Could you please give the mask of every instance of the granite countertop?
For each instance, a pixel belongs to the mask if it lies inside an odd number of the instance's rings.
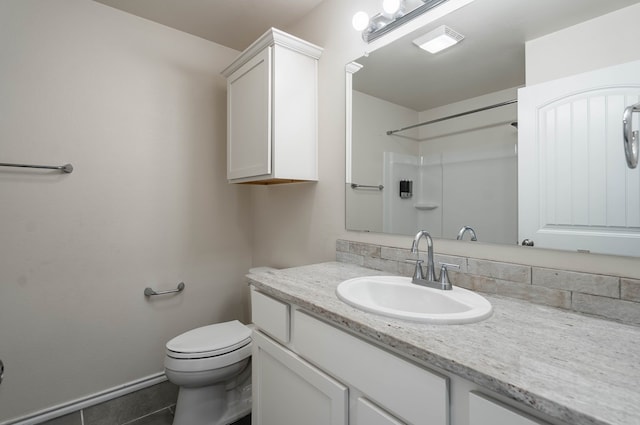
[[[640,424],[640,328],[594,318],[504,297],[484,295],[493,305],[494,311],[490,318],[478,323],[459,325],[430,325],[389,318],[356,309],[339,300],[335,294],[336,286],[344,280],[361,276],[386,274],[382,272],[344,263],[331,262],[248,275],[252,285],[261,291],[285,302],[295,304],[327,320],[418,360],[438,367],[570,424]]]

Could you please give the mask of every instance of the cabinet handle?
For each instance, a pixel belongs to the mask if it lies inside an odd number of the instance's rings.
[[[3,379],[4,373],[4,365],[1,359],[0,360],[0,384],[1,384]]]

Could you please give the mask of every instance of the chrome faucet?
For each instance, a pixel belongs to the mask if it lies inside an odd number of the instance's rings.
[[[462,240],[464,236],[465,233],[468,232],[471,234],[471,241],[477,241],[477,237],[475,232],[473,228],[469,226],[463,226],[458,233],[456,240]]]
[[[418,259],[416,262],[416,267],[413,278],[413,283],[417,283],[426,281],[429,282],[436,282],[434,261],[433,256],[433,241],[429,233],[424,230],[421,230],[416,234],[411,247],[411,253],[416,255]],[[427,263],[426,280],[422,270],[421,261],[419,258],[419,243],[423,236],[427,241]]]
[[[416,255],[414,276],[412,278],[412,283],[422,286],[444,290],[452,290],[452,286],[449,280],[448,273],[448,268],[459,268],[457,264],[441,263],[441,267],[440,278],[436,279],[433,251],[433,241],[429,233],[424,230],[420,230],[416,235],[412,243],[411,252]],[[426,279],[421,266],[423,261],[419,257],[419,242],[424,237],[427,241],[427,264]]]

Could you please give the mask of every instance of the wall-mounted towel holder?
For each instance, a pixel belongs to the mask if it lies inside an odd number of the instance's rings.
[[[69,174],[73,172],[73,167],[71,164],[67,164],[60,166],[33,165],[26,164],[4,163],[0,163],[0,166],[5,167],[31,168],[38,169],[47,169],[58,170]]]
[[[185,288],[185,286],[184,282],[180,282],[177,287],[176,289],[163,291],[156,291],[153,289],[149,287],[145,288],[144,293],[144,295],[148,297],[152,296],[169,294],[182,292]]]
[[[384,188],[384,186],[382,185],[365,185],[353,183],[351,183],[351,188],[354,189],[373,189],[382,191]]]

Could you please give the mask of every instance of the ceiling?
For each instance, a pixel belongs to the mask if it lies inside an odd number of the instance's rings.
[[[96,1],[147,19],[203,38],[234,49],[242,51],[272,26],[282,29],[295,22],[320,4],[324,0],[94,0]]]
[[[470,4],[357,61],[365,67],[354,75],[354,89],[420,111],[512,87],[522,86],[525,82],[524,42],[612,11],[640,2],[636,0],[475,0]],[[271,27],[286,28],[316,8],[324,0],[94,0],[99,2],[240,51],[244,49]],[[466,37],[458,46],[434,55],[421,51],[410,41],[442,24],[446,24]]]
[[[523,86],[525,82],[525,42],[601,15],[639,2],[639,0],[476,0],[470,4],[383,48],[357,60],[364,67],[354,75],[354,89],[417,111],[421,111],[508,88]],[[434,55],[423,51],[413,44],[412,40],[444,23],[466,37],[460,44]]]

